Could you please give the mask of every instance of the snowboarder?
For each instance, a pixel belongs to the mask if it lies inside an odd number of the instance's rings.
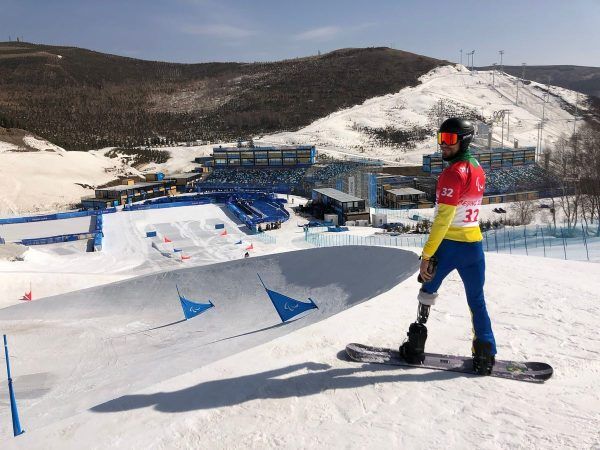
[[[422,251],[419,275],[419,281],[423,283],[418,294],[418,310],[417,321],[409,326],[408,340],[401,345],[400,352],[405,361],[417,364],[423,362],[425,342],[427,338],[426,325],[430,307],[435,304],[438,289],[444,279],[452,270],[457,269],[464,285],[468,304],[471,311],[474,334],[472,351],[474,372],[483,375],[490,374],[495,363],[496,345],[484,298],[485,263],[478,218],[485,185],[485,172],[468,149],[474,134],[474,127],[470,121],[458,118],[448,118],[440,127],[437,137],[443,160],[449,163],[440,175],[436,190],[436,207],[430,235]]]
[[[244,255],[244,258],[248,258],[250,256],[249,252],[246,251]]]

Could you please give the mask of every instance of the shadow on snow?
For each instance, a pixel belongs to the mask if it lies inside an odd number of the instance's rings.
[[[403,382],[420,382],[450,379],[465,376],[457,373],[438,371],[417,374],[411,373],[411,368],[393,369],[366,364],[334,369],[326,364],[307,362],[255,374],[209,381],[173,392],[159,392],[151,394],[126,395],[92,407],[91,411],[101,413],[119,412],[151,407],[160,412],[173,413],[216,408],[237,405],[254,400],[271,399],[279,399],[313,395],[328,390],[353,389],[378,383]],[[280,377],[304,370],[309,372],[286,377],[282,380]],[[393,374],[378,375],[379,372],[397,372]]]

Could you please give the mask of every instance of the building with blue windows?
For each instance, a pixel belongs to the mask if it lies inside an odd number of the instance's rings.
[[[290,167],[305,167],[313,165],[316,159],[316,146],[302,145],[300,146],[285,146],[261,147],[257,146],[243,147],[213,147],[212,164],[213,168],[267,168]]]
[[[494,170],[526,166],[535,164],[536,160],[536,151],[535,147],[507,148],[478,148],[471,146],[470,151],[485,170]],[[437,152],[432,154],[423,156],[423,164],[422,168],[423,172],[434,174],[438,174],[442,172],[444,165],[441,152]]]

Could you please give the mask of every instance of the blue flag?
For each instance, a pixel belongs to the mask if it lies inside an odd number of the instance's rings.
[[[299,301],[285,295],[269,289],[266,287],[259,274],[257,274],[259,278],[282,321],[285,322],[306,311],[312,309],[319,309],[312,299],[308,299],[310,303]]]
[[[239,240],[241,241],[234,243],[237,245],[238,244],[242,244],[242,240]]]
[[[186,320],[190,319],[204,312],[215,305],[209,300],[207,304],[193,302],[187,299],[181,295],[177,286],[176,287],[177,291]]]

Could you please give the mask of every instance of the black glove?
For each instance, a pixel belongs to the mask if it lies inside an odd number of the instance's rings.
[[[429,259],[429,263],[427,268],[427,272],[433,277],[435,275],[437,264],[437,259],[434,255]],[[419,283],[423,283],[426,281],[424,281],[419,273],[418,277],[418,281]]]

